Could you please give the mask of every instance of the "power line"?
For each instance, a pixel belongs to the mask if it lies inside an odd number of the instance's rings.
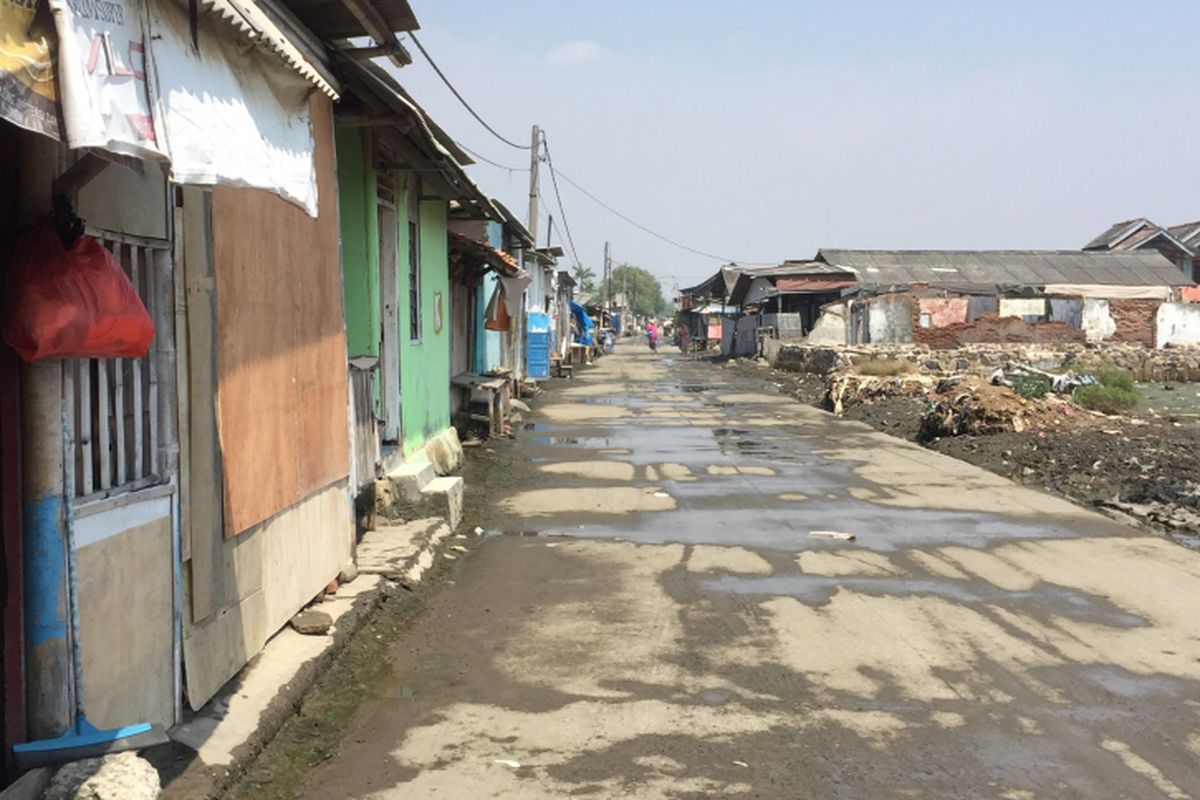
[[[532,146],[519,144],[510,140],[499,133],[493,128],[478,114],[452,84],[422,45],[416,35],[410,31],[408,35],[438,76],[460,102],[483,127],[499,140],[516,149],[529,150]]]
[[[557,181],[556,173],[548,147],[548,141],[543,130],[541,138],[542,147],[545,153],[547,165],[549,169],[556,197],[556,201],[562,218],[562,226],[566,232],[567,239],[572,253],[573,258],[577,266],[581,265],[574,243],[561,198]]]
[[[459,141],[455,141],[454,144],[478,160],[498,168],[506,170],[510,172],[530,172],[530,167],[512,167],[492,160],[486,157]]]
[[[696,249],[669,238],[633,220],[597,197],[573,180],[567,175],[551,168],[552,177],[557,173],[578,190],[602,207],[629,224],[673,246],[696,255],[727,263],[733,263],[735,260]]]

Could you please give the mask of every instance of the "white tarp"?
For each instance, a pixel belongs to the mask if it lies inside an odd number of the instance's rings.
[[[521,299],[532,282],[531,276],[524,274],[514,277],[501,276],[500,281],[503,286],[506,309],[510,317],[519,318],[521,311]]]
[[[147,77],[145,21],[146,9],[143,0],[48,0],[59,39],[57,56],[61,103],[67,144],[72,148],[90,147],[139,158],[163,158],[152,119]]]
[[[168,0],[153,0],[150,17],[155,92],[159,107],[158,129],[171,161],[171,176],[177,183],[253,187],[269,190],[317,215],[317,194],[311,125],[307,99],[313,86],[275,58],[256,49],[241,48],[226,31],[219,30],[207,16],[200,19],[197,50],[192,47],[186,8]]]
[[[1114,299],[1146,299],[1169,300],[1173,291],[1172,287],[1157,285],[1115,285],[1060,284],[1045,286],[1046,295],[1072,297]]]

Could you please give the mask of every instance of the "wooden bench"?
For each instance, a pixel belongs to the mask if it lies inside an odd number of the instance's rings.
[[[508,380],[504,376],[499,377],[469,373],[461,373],[452,378],[451,385],[469,392],[468,401],[481,401],[486,403],[488,410],[486,417],[488,423],[489,435],[493,436],[503,432],[505,418],[510,404]]]

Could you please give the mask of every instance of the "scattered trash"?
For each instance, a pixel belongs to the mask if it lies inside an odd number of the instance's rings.
[[[557,547],[558,543],[554,542],[550,542],[545,544],[545,546],[549,548]]]
[[[810,532],[808,537],[812,538],[829,539],[847,541],[852,541],[856,540],[856,534],[834,531],[816,530]]]
[[[443,553],[443,558],[450,560],[456,560],[456,556],[450,553]]]
[[[749,763],[739,760],[734,760],[732,763],[737,766],[745,768],[749,768]]]
[[[667,492],[657,491],[652,495],[659,498],[669,498],[670,496]]]
[[[481,529],[483,528],[476,526],[473,531],[476,536],[480,536],[484,534],[484,529]]]
[[[453,545],[449,548],[454,551],[463,553],[467,552],[467,547],[460,545]]]
[[[494,763],[513,769],[519,769],[522,765],[517,761],[509,759],[495,759]]]

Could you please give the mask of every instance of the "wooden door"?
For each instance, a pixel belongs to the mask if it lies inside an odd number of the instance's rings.
[[[387,202],[381,190],[378,206],[380,293],[381,299],[381,332],[380,349],[383,438],[385,442],[394,443],[399,441],[401,436],[400,376],[397,260],[398,235],[396,211],[393,204]]]

